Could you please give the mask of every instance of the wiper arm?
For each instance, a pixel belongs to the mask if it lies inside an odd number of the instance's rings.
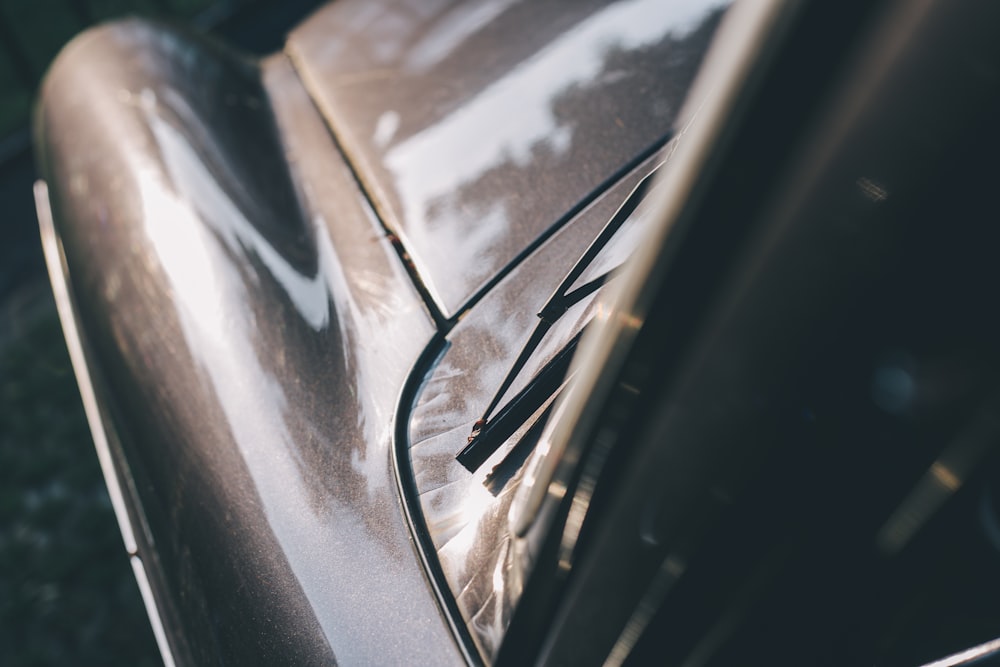
[[[609,270],[571,290],[570,289],[634,212],[646,194],[656,169],[640,182],[573,266],[537,314],[540,319],[489,403],[481,418],[475,422],[466,446],[455,458],[471,472],[475,472],[561,385],[580,336],[579,332],[494,418],[493,413],[504,396],[552,326],[571,308],[602,287],[616,269]]]

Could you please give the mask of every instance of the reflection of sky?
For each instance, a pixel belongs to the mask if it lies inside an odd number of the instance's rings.
[[[259,259],[275,281],[281,286],[301,317],[316,331],[326,328],[330,321],[330,301],[335,300],[338,315],[335,319],[343,341],[344,367],[348,371],[346,381],[356,381],[354,392],[364,410],[357,412],[358,430],[368,443],[387,441],[389,416],[366,398],[377,393],[368,384],[370,379],[387,380],[393,376],[391,370],[399,367],[400,360],[393,350],[361,359],[350,357],[348,351],[358,339],[377,339],[382,330],[382,319],[409,306],[402,294],[386,288],[384,279],[377,275],[368,280],[364,273],[356,275],[350,285],[326,234],[317,234],[320,270],[312,277],[301,275],[261,234],[231,200],[182,136],[153,113],[148,119],[172,181],[179,191],[187,193],[191,204],[198,205],[201,223],[211,228],[235,256],[251,253]],[[192,296],[186,302],[197,311],[196,320],[207,323],[218,317],[218,303],[213,302],[220,291],[209,271],[192,270],[171,277],[185,283],[184,294]],[[157,246],[174,247],[180,257],[186,253],[203,254],[204,239],[188,238],[181,224],[171,233],[164,229]],[[384,461],[376,457],[364,458],[356,450],[351,461],[368,482],[385,479],[376,473],[384,468]],[[355,292],[367,293],[379,307],[370,312],[360,308],[354,296]],[[176,111],[187,107],[180,97],[170,96],[170,106]],[[251,313],[242,320],[225,324],[252,328]],[[188,123],[196,120],[194,113],[182,113]],[[312,222],[320,230],[326,224],[320,217]],[[204,264],[226,264],[224,258],[220,257]],[[204,234],[199,228],[190,233]],[[395,393],[395,385],[388,390]],[[205,328],[202,333],[213,331]]]
[[[180,134],[152,112],[147,117],[175,187],[181,191],[197,183],[197,192],[215,205],[198,217],[161,182],[158,173],[143,169],[137,170],[145,227],[160,263],[175,293],[179,322],[188,346],[206,373],[259,493],[270,524],[280,543],[286,545],[310,537],[301,528],[304,522],[283,520],[290,507],[303,508],[311,506],[301,479],[302,462],[292,459],[297,452],[283,415],[288,401],[278,382],[262,366],[255,349],[252,332],[256,331],[245,282],[217,239],[228,244],[240,238],[250,226]],[[206,221],[218,232],[218,238],[203,227]]]
[[[177,131],[153,113],[147,113],[148,121],[162,153],[165,164],[179,191],[189,193],[191,203],[198,206],[204,222],[211,226],[234,254],[241,255],[250,250],[258,257],[285,292],[303,318],[317,331],[326,327],[330,318],[328,292],[320,272],[311,277],[302,275],[267,241],[236,206],[218,184],[207,168]],[[180,95],[169,95],[170,107],[188,122],[196,122],[197,118]],[[155,96],[148,88],[140,95],[144,108],[155,104]]]
[[[420,72],[427,71],[450,54],[459,46],[513,4],[517,0],[496,0],[492,2],[468,2],[455,5],[422,36],[418,42],[411,46],[406,54],[405,65],[408,69]]]
[[[349,290],[327,235],[319,234],[319,270],[313,278],[300,274],[265,240],[232,200],[183,134],[159,116],[152,91],[145,93],[141,104],[167,173],[166,181],[160,170],[141,163],[135,167],[145,229],[153,251],[150,261],[162,269],[168,280],[187,347],[206,376],[248,470],[270,526],[337,656],[348,663],[362,660],[369,644],[356,640],[378,624],[367,618],[346,619],[339,614],[346,604],[363,608],[366,595],[388,600],[398,595],[395,581],[385,573],[398,575],[401,563],[378,545],[356,513],[330,494],[318,506],[307,475],[325,476],[325,471],[311,469],[292,431],[295,409],[279,380],[268,370],[257,346],[256,332],[267,324],[258,324],[250,304],[256,281],[268,275],[283,289],[307,325],[318,330],[330,324],[330,299],[336,299],[342,336],[368,336],[382,329],[381,317],[402,305],[392,298],[384,300],[384,310],[362,311],[354,300],[353,291],[384,291],[384,286],[363,276]],[[351,445],[352,463],[371,485],[377,479],[385,487],[390,421],[388,413],[369,414],[378,391],[358,385],[359,425],[343,435],[345,442],[323,443],[331,447]],[[374,383],[398,383],[399,351],[367,356],[362,374]],[[260,259],[264,272],[244,276],[240,268],[251,255]],[[367,563],[358,569],[355,552],[341,546],[365,543]],[[369,456],[359,462],[355,439],[364,432]]]
[[[521,166],[531,161],[533,148],[542,142],[558,153],[566,151],[572,139],[570,126],[561,125],[553,112],[552,102],[563,90],[595,78],[602,69],[606,52],[612,48],[633,49],[657,42],[670,32],[678,36],[696,27],[710,9],[720,5],[719,0],[668,2],[664,0],[631,0],[607,8],[589,17],[440,121],[389,150],[384,162],[395,175],[405,222],[403,232],[413,246],[422,250],[413,259],[433,265],[443,262],[455,268],[447,273],[467,277],[482,275],[482,255],[499,236],[505,234],[509,221],[497,211],[491,211],[494,230],[470,240],[469,230],[483,225],[478,211],[466,211],[446,206],[431,221],[428,206],[508,161]],[[450,239],[442,236],[447,228],[455,230]],[[426,250],[434,250],[435,256],[423,255]],[[553,89],[553,82],[559,82],[561,88]],[[422,274],[430,275],[423,266]]]

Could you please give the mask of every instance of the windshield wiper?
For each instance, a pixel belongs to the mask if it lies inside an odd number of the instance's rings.
[[[481,417],[474,425],[467,444],[455,458],[470,472],[474,472],[529,418],[543,405],[562,384],[582,332],[577,334],[560,352],[539,371],[535,377],[494,416],[497,406],[550,329],[566,312],[602,287],[618,267],[609,270],[571,290],[570,289],[630,217],[645,196],[656,172],[655,168],[651,173],[644,177],[573,266],[537,314],[539,320]]]

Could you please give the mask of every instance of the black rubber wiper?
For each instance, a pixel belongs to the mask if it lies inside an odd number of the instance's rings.
[[[571,308],[602,287],[616,269],[611,269],[571,290],[570,289],[634,212],[646,194],[656,169],[641,181],[570,270],[538,313],[539,321],[492,398],[481,418],[475,422],[466,446],[455,458],[471,472],[475,472],[514,432],[542,406],[563,383],[575,348],[582,332],[578,334],[538,372],[536,376],[494,416],[499,402],[514,382],[551,327]]]

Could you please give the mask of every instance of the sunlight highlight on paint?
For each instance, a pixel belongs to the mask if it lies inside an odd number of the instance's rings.
[[[448,196],[508,160],[520,166],[530,162],[536,146],[543,144],[556,152],[565,152],[572,144],[571,128],[559,122],[552,104],[564,91],[598,76],[609,51],[618,48],[626,50],[652,44],[670,34],[680,36],[694,29],[709,11],[721,5],[718,0],[670,3],[663,0],[634,0],[616,4],[588,18],[437,123],[388,150],[384,163],[395,175],[406,227],[400,231],[407,246],[436,249],[432,256],[414,256],[422,273],[427,274],[426,267],[442,261],[458,268],[458,275],[480,277],[482,256],[509,225],[503,210],[473,211],[449,205]],[[511,101],[516,99],[517,117],[513,123],[509,112]],[[460,229],[449,239],[442,236],[445,229]],[[456,218],[471,224],[447,224],[446,220]],[[554,79],[564,82],[561,88],[552,89]],[[470,239],[471,230],[489,228],[489,233],[478,231]],[[432,168],[436,165],[449,165],[448,169]]]

